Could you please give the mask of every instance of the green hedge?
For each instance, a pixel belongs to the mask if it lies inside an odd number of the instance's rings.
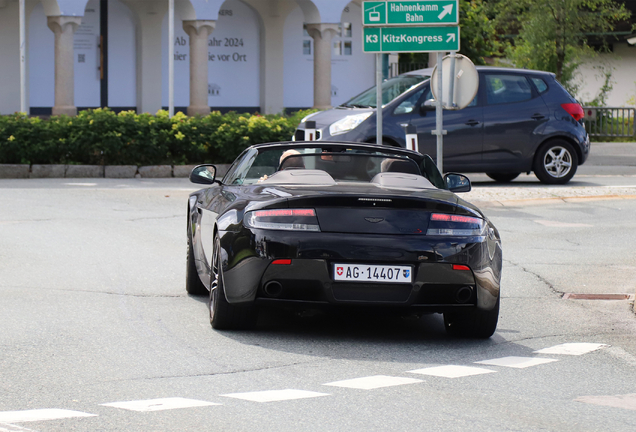
[[[7,116],[0,116],[0,164],[80,164],[103,165],[135,165],[217,163],[230,163],[246,147],[258,143],[290,140],[300,119],[312,111],[302,111],[290,116],[227,113],[223,115],[216,111],[205,117],[190,117],[178,112],[171,120],[166,111],[159,111],[156,115],[138,114],[130,111],[117,114],[107,109],[83,110],[76,117],[58,116],[45,120],[19,113]]]

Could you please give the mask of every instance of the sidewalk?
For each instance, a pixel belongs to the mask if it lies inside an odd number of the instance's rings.
[[[461,198],[480,207],[488,207],[499,206],[503,207],[540,204],[548,204],[552,202],[572,202],[579,200],[622,199],[636,199],[636,177],[633,186],[596,186],[592,187],[586,186],[560,186],[526,185],[512,186],[492,187],[481,187],[476,184],[471,192],[459,194]]]

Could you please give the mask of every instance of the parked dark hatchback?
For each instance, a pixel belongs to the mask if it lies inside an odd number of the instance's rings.
[[[552,73],[538,71],[477,66],[480,76],[479,91],[473,102],[461,111],[444,111],[443,128],[449,132],[444,138],[444,167],[445,171],[470,172],[484,172],[496,181],[511,181],[523,172],[533,172],[545,184],[563,184],[571,180],[579,166],[587,159],[590,148],[589,138],[583,123],[584,112],[576,100],[565,90]],[[423,69],[395,77],[383,83],[383,144],[405,147],[404,125],[412,124],[417,128],[420,152],[436,159],[436,137],[430,133],[435,127],[435,107],[425,106],[424,102],[432,98],[429,78],[433,69]],[[376,124],[376,102],[374,87],[338,107],[305,117],[296,132],[295,139],[304,139],[305,120],[316,121],[319,140],[375,142]]]

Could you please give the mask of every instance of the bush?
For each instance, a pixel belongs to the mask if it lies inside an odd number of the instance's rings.
[[[135,165],[217,163],[231,163],[244,148],[258,143],[290,140],[301,118],[312,111],[300,111],[291,116],[279,115],[238,114],[234,112],[223,115],[216,111],[205,117],[189,117],[181,113],[169,118],[167,111],[160,111],[155,115],[135,113],[131,111],[116,114],[108,109],[83,110],[76,117],[58,116],[45,120],[29,117],[22,113],[0,117],[0,163],[11,164],[60,164]]]

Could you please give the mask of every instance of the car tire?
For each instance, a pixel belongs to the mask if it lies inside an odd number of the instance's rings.
[[[186,276],[186,292],[192,295],[199,296],[208,294],[208,290],[200,279],[196,267],[193,248],[190,233],[187,236],[187,253]]]
[[[444,324],[447,333],[454,336],[475,338],[480,339],[486,339],[491,337],[495,332],[497,326],[500,306],[500,296],[498,295],[495,307],[490,310],[483,310],[477,309],[468,314],[464,314],[450,312],[444,313]]]
[[[516,178],[521,174],[519,173],[486,173],[486,175],[497,182],[506,183],[510,182]]]
[[[237,330],[253,328],[256,324],[257,312],[254,306],[236,306],[229,303],[226,298],[222,270],[220,239],[217,234],[215,238],[212,265],[212,270],[208,306],[211,326],[215,329],[220,330]]]
[[[534,172],[536,176],[542,183],[549,184],[564,184],[570,181],[576,173],[578,166],[578,156],[572,145],[567,141],[560,139],[555,139],[549,141],[539,148],[535,156],[534,165]]]

